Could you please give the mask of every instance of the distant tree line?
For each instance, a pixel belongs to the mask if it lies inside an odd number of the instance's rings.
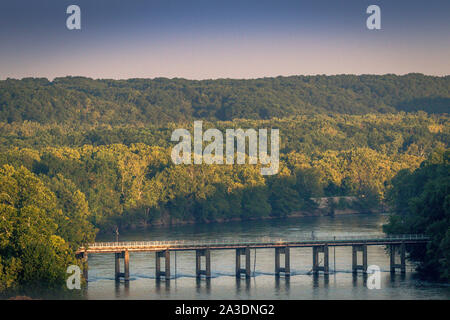
[[[301,114],[335,113],[348,114],[389,113],[404,111],[408,112],[421,110],[431,113],[441,113],[450,111],[450,77],[435,77],[418,74],[409,74],[404,76],[388,75],[378,75],[298,76],[240,80],[225,79],[196,81],[192,80],[159,78],[153,79],[107,80],[96,80],[80,77],[57,78],[52,81],[42,78],[27,78],[20,80],[9,79],[0,82],[0,121],[11,123],[28,120],[41,123],[92,124],[124,124],[147,123],[158,124],[196,119],[215,121],[219,120],[223,121],[237,119],[263,119],[280,118]]]

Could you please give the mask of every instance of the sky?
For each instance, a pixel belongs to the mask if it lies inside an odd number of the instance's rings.
[[[238,78],[252,78],[297,75],[332,74],[402,74],[417,72],[432,75],[450,75],[450,0],[397,0],[393,1],[359,0],[256,0],[68,0],[0,0],[0,78],[45,77],[51,79],[67,75],[118,79],[159,77],[197,79]],[[66,26],[66,8],[73,3],[81,8],[81,30],[68,30]],[[381,8],[381,30],[370,30],[366,28],[367,6],[375,4]]]

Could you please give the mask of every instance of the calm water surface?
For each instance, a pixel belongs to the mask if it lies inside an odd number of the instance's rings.
[[[291,277],[287,279],[274,277],[274,249],[259,249],[255,252],[251,250],[251,266],[253,277],[248,280],[244,278],[237,280],[234,275],[235,265],[235,250],[220,250],[211,252],[212,279],[197,280],[195,276],[195,252],[171,252],[171,272],[172,278],[169,282],[155,280],[155,253],[130,253],[130,273],[131,281],[127,284],[123,282],[114,283],[114,254],[93,254],[89,256],[89,280],[85,295],[89,299],[277,299],[450,299],[450,286],[420,281],[415,275],[413,266],[408,264],[406,276],[402,276],[398,273],[393,278],[389,271],[389,258],[383,246],[368,246],[368,263],[377,265],[382,269],[380,290],[369,290],[365,285],[364,277],[361,273],[354,277],[351,271],[351,247],[330,248],[330,269],[332,273],[327,277],[322,274],[315,276],[310,274],[312,266],[312,248],[291,248]],[[143,231],[129,231],[120,235],[120,241],[135,240],[208,240],[246,238],[250,239],[263,236],[278,237],[292,237],[314,231],[317,235],[329,233],[340,236],[367,233],[382,233],[381,229],[387,218],[387,215],[347,215],[332,217],[309,217],[280,220],[253,221],[216,224],[167,227],[157,227]],[[112,241],[115,237],[103,235],[96,240],[100,241]]]

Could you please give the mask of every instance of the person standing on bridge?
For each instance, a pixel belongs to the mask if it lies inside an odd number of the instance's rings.
[[[117,225],[115,228],[115,231],[113,233],[115,234],[115,238],[116,242],[119,242],[119,229]]]

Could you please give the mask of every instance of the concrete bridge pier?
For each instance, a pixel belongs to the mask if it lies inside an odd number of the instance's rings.
[[[205,275],[207,279],[211,277],[211,265],[210,250],[209,248],[207,249],[200,249],[196,250],[196,277],[200,279],[201,275]],[[204,256],[205,258],[205,269],[201,270],[201,257]]]
[[[83,272],[83,276],[86,281],[88,280],[88,256],[87,252],[82,252],[78,254],[76,254],[76,258],[80,260],[82,266]]]
[[[406,252],[405,243],[400,243],[402,244],[394,244],[389,246],[390,248],[390,269],[391,273],[395,273],[396,269],[400,269],[402,273],[406,273]],[[400,264],[396,263],[396,251],[400,251]]]
[[[236,251],[236,277],[240,277],[242,275],[240,274],[245,274],[248,279],[251,275],[250,266],[250,249],[251,248],[248,247],[244,248],[237,248]],[[241,256],[244,255],[245,257],[245,269],[241,269]]]
[[[156,273],[155,275],[158,280],[163,276],[165,277],[165,280],[170,280],[170,252],[169,250],[165,250],[163,251],[157,251],[155,255],[155,267]],[[164,258],[165,266],[165,271],[161,271],[161,258]]]
[[[289,277],[290,275],[290,248],[288,247],[279,247],[275,248],[275,275],[280,277],[280,273],[283,272],[285,277]],[[284,267],[280,267],[280,254],[284,254],[285,261],[284,263]]]
[[[363,244],[364,245],[353,245],[352,248],[352,269],[353,273],[357,273],[358,269],[363,271],[363,273],[367,273],[368,262],[367,253],[367,245]],[[358,265],[358,252],[362,252],[362,265]]]
[[[129,253],[127,249],[126,251],[118,252],[115,253],[115,281],[119,281],[121,277],[123,277],[125,281],[129,281]],[[123,273],[121,272],[120,263],[120,259],[123,259],[124,267],[124,271]]]
[[[328,246],[326,243],[325,245],[313,246],[313,273],[318,273],[319,271],[323,271],[327,276],[329,273],[329,251]],[[319,253],[323,253],[323,266],[320,266],[320,262],[319,257],[320,257]]]

